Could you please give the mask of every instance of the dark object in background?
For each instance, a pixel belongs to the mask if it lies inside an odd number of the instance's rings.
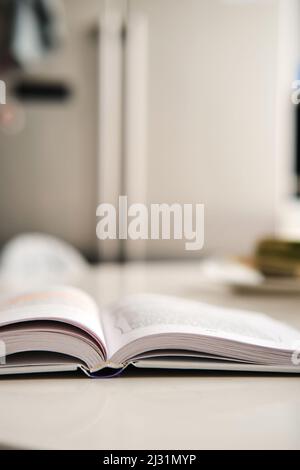
[[[41,59],[48,52],[57,46],[60,42],[60,27],[61,11],[59,0],[0,0],[0,72],[1,72],[17,67],[24,68],[32,62]]]
[[[0,0],[0,72],[9,69],[14,68],[18,65],[13,55],[12,46],[14,26],[14,22],[16,13],[16,2],[12,0]]]
[[[32,6],[32,10],[39,25],[40,38],[42,44],[45,49],[50,49],[55,47],[57,43],[56,38],[55,32],[53,28],[55,19],[53,12],[49,8],[48,4],[43,0],[34,1]]]
[[[27,79],[18,82],[13,88],[12,92],[20,101],[27,102],[37,102],[41,101],[58,102],[64,101],[70,98],[72,91],[69,86],[61,82],[47,81],[42,81],[35,79],[33,80]]]

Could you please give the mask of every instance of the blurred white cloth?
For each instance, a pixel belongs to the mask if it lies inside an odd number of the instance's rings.
[[[64,284],[77,285],[80,279],[87,272],[87,264],[81,253],[69,244],[52,236],[36,233],[29,233],[15,237],[5,245],[0,256],[0,280],[2,289],[6,291],[15,291],[21,289],[33,288],[47,285]]]
[[[12,52],[15,59],[20,66],[25,67],[43,58],[46,53],[57,46],[61,41],[64,35],[62,23],[63,14],[62,5],[60,0],[23,0],[15,2],[15,13],[14,28],[12,38]]]

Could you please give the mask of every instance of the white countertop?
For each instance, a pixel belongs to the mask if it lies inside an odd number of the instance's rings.
[[[300,448],[300,376],[287,376],[213,373],[147,372],[136,370],[114,379],[89,379],[84,377],[63,375],[36,377],[0,378],[0,447],[25,448],[162,449],[263,448]],[[145,291],[179,295],[212,303],[262,311],[300,328],[300,296],[238,295],[203,282],[197,264],[177,263],[136,264],[120,266],[108,265],[93,268],[82,284],[102,304],[112,301],[124,294]]]

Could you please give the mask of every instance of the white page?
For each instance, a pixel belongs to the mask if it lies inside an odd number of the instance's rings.
[[[0,305],[0,327],[15,323],[34,320],[39,320],[58,321],[73,325],[89,333],[102,346],[101,349],[106,349],[106,343],[98,308],[95,302],[85,293],[75,288],[67,287],[52,287],[45,289],[39,289],[32,292],[26,292],[13,297],[1,300]]]
[[[113,356],[119,349],[136,340],[152,335],[159,335],[165,333],[174,333],[204,335],[212,338],[217,337],[249,344],[281,349],[292,349],[294,344],[300,339],[300,332],[270,318],[266,315],[238,310],[223,308],[184,299],[150,294],[140,294],[131,296],[122,300],[110,308],[104,315],[104,325],[109,351],[109,357]]]

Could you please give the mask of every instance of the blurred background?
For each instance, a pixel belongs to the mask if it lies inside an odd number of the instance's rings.
[[[0,0],[0,79],[6,82],[6,104],[0,104],[0,247],[14,236],[27,232],[40,232],[56,236],[72,245],[91,261],[113,260],[194,258],[208,255],[249,254],[257,240],[267,235],[300,238],[300,210],[298,177],[297,106],[291,100],[293,82],[300,78],[300,0]],[[98,241],[96,235],[96,208],[102,201],[117,204],[120,194],[127,194],[130,202],[151,203],[205,203],[205,246],[201,252],[185,252],[184,240],[124,241]]]

